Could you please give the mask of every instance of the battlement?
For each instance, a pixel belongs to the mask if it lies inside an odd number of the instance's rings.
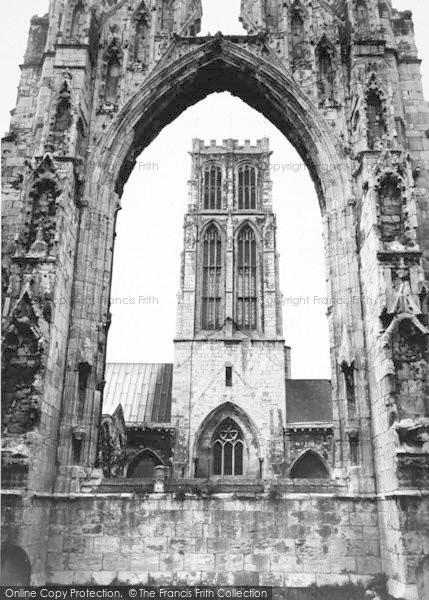
[[[220,154],[227,153],[258,154],[270,152],[269,141],[269,137],[264,137],[264,138],[256,140],[256,144],[252,145],[251,140],[245,139],[243,143],[236,139],[231,138],[223,139],[221,144],[217,144],[217,140],[210,140],[209,143],[202,139],[194,138],[192,144],[192,153],[207,154],[219,153]]]

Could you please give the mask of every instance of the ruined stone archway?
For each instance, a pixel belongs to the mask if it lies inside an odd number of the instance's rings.
[[[375,0],[368,1],[368,23],[357,20],[351,1],[302,0],[304,21],[298,28],[292,26],[294,3],[282,3],[278,16],[267,15],[263,1],[243,0],[241,17],[247,31],[259,35],[195,38],[201,15],[200,3],[193,0],[170,2],[144,0],[84,1],[85,18],[77,38],[73,20],[74,0],[51,0],[48,16],[33,19],[17,104],[5,145],[5,252],[4,267],[6,327],[30,335],[35,344],[24,344],[17,334],[9,340],[11,359],[31,351],[34,368],[23,395],[12,385],[3,455],[7,468],[22,464],[29,491],[62,492],[79,489],[95,462],[103,392],[115,218],[123,188],[139,152],[180,113],[212,92],[229,91],[266,116],[292,142],[308,167],[318,193],[324,226],[328,285],[333,397],[332,444],[334,482],[370,518],[359,500],[368,495],[379,504],[381,557],[371,559],[371,568],[385,570],[395,596],[415,600],[416,588],[412,575],[416,561],[413,549],[403,542],[406,523],[419,523],[413,512],[423,511],[427,481],[427,413],[420,408],[408,419],[403,410],[412,381],[407,375],[417,346],[422,349],[417,362],[427,364],[427,200],[427,164],[425,130],[428,108],[422,97],[411,15],[393,10],[378,14]],[[392,172],[404,182],[401,202],[385,207],[379,183]],[[398,324],[404,320],[417,324],[426,343],[413,343],[409,353],[398,337]],[[39,532],[24,523],[21,528],[33,547],[47,547]],[[390,221],[404,222],[406,235],[398,237]],[[32,523],[41,522],[41,508],[32,505]],[[281,419],[275,418],[275,437],[281,447]],[[321,41],[326,50],[323,62],[316,60]],[[368,106],[369,90],[379,98],[375,106]],[[182,449],[181,465],[189,460],[189,447]],[[405,383],[397,387],[398,364]],[[427,386],[427,370],[421,379],[423,394]],[[383,128],[373,128],[380,116],[385,120]],[[394,122],[407,124],[398,133]],[[245,401],[255,400],[250,389]]]
[[[116,192],[120,195],[138,156],[163,128],[176,118],[186,109],[212,93],[227,91],[236,96],[270,120],[287,138],[299,153],[309,170],[316,187],[322,210],[326,208],[335,181],[347,198],[351,194],[349,165],[346,152],[338,137],[329,130],[327,124],[303,90],[280,64],[275,64],[274,58],[265,43],[263,36],[223,36],[219,34],[213,38],[200,38],[185,41],[177,40],[167,59],[163,59],[150,76],[117,115],[90,159],[90,170],[91,176],[87,186],[95,186],[108,172],[114,183]]]
[[[138,156],[162,129],[189,107],[213,92],[229,91],[260,112],[278,128],[294,146],[307,166],[315,185],[324,220],[333,211],[341,213],[342,222],[335,225],[348,233],[349,242],[345,252],[334,249],[339,242],[331,231],[324,231],[333,248],[328,258],[329,295],[360,294],[354,216],[349,200],[352,193],[350,161],[339,138],[335,136],[303,90],[276,61],[262,36],[217,36],[213,38],[178,39],[168,53],[140,88],[119,112],[90,155],[84,192],[80,243],[78,251],[77,279],[86,285],[76,287],[77,296],[86,291],[74,304],[72,320],[83,325],[72,347],[81,347],[86,338],[94,349],[99,345],[99,334],[86,316],[95,297],[100,307],[98,322],[104,322],[108,313],[108,290],[110,285],[112,258],[111,252],[116,214],[123,189]],[[95,389],[94,403],[91,407],[93,430],[89,433],[85,447],[85,461],[91,463],[96,449],[96,425],[101,396]],[[332,314],[331,339],[332,353],[339,342],[345,319],[350,319],[343,306],[336,306]],[[355,344],[361,347],[363,343],[363,314],[356,311],[352,329]],[[94,245],[104,258],[104,268],[97,282],[90,257]],[[74,384],[67,386],[64,404],[72,419],[75,410],[73,398],[67,399],[67,389],[74,395]],[[340,285],[330,275],[339,270],[347,274]],[[61,460],[67,462],[69,451],[65,443],[60,450]],[[93,370],[102,372],[103,356]],[[106,224],[102,231],[99,226],[101,217]]]

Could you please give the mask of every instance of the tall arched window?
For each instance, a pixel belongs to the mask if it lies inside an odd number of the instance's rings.
[[[253,230],[250,226],[246,226],[240,231],[237,242],[237,309],[236,321],[239,327],[245,330],[253,330],[257,329],[257,252],[255,235]]]
[[[241,430],[237,423],[230,418],[226,418],[218,427],[214,435],[212,449],[213,447],[213,474],[222,476],[235,475],[243,475],[243,443]]]
[[[317,80],[319,99],[320,103],[332,102],[334,98],[334,88],[335,76],[334,72],[331,48],[326,44],[321,43],[317,50],[318,74],[318,82]]]
[[[301,61],[305,59],[304,31],[304,22],[302,17],[298,11],[294,11],[291,21],[292,45],[292,60],[294,66],[298,66]]]
[[[207,165],[204,170],[203,183],[203,204],[204,210],[221,210],[222,206],[222,172],[221,167],[214,165]]]
[[[238,209],[241,210],[256,209],[257,193],[257,175],[256,168],[251,165],[241,165],[238,170]]]
[[[73,11],[70,30],[70,37],[73,41],[80,38],[83,18],[84,9],[83,5],[80,0],[76,5]]]
[[[367,111],[368,133],[368,144],[370,149],[373,149],[376,141],[381,140],[387,131],[384,118],[383,105],[377,92],[370,92],[367,97]]]
[[[356,5],[355,12],[356,24],[358,28],[364,28],[369,26],[369,14],[367,5],[365,0],[357,0]]]
[[[202,308],[202,329],[209,330],[215,330],[219,328],[221,324],[222,274],[222,245],[218,229],[215,225],[211,225],[205,232],[202,245],[203,273]]]

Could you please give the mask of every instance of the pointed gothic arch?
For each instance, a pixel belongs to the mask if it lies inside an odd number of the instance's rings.
[[[136,478],[153,479],[155,474],[155,467],[164,465],[163,461],[156,451],[150,448],[146,448],[142,450],[130,460],[126,468],[126,477],[134,479]]]
[[[317,452],[311,449],[305,451],[297,458],[295,460],[290,468],[289,476],[293,479],[330,479],[330,473],[329,468],[326,462]]]
[[[222,324],[222,300],[224,296],[223,283],[224,253],[222,236],[218,225],[215,221],[211,221],[202,234],[201,247],[202,289],[201,300],[201,329],[214,331],[220,328]]]
[[[221,165],[212,160],[204,163],[202,170],[202,178],[201,182],[202,190],[202,204],[201,208],[204,210],[221,210],[223,206],[223,187],[224,173]]]
[[[81,35],[82,37],[84,23],[86,16],[85,8],[83,0],[76,0],[75,5],[71,7],[70,36],[70,40],[73,42],[81,41]]]
[[[238,162],[235,171],[234,184],[236,191],[234,195],[237,209],[241,210],[254,210],[258,208],[260,198],[259,189],[260,174],[258,166],[247,160]]]
[[[293,144],[307,166],[316,188],[322,214],[344,204],[351,195],[351,181],[345,165],[349,163],[349,157],[338,143],[327,123],[308,96],[289,74],[263,55],[257,57],[243,45],[221,35],[196,43],[186,40],[186,52],[182,53],[182,40],[176,40],[170,52],[117,114],[112,114],[112,122],[88,158],[87,177],[84,193],[113,223],[120,195],[140,153],[158,134],[161,130],[190,106],[215,92],[228,91],[244,100],[247,104],[266,116]],[[91,263],[83,258],[95,241],[92,234],[94,213],[85,210],[82,216],[82,233],[79,243],[78,277],[84,280],[92,278],[92,273],[84,267]],[[359,283],[357,252],[340,255],[347,275],[344,285],[353,291]],[[87,311],[85,298],[80,301],[80,290],[76,288],[76,298],[73,308],[74,315],[81,311],[83,319]],[[334,307],[334,328],[342,332],[341,307]],[[101,253],[106,245],[106,257],[109,253],[107,238],[97,240]],[[100,289],[103,311],[108,311],[108,296]],[[92,453],[95,449],[90,442],[85,452]],[[253,42],[264,46],[265,42],[259,38]],[[105,276],[110,277],[110,261]],[[362,327],[362,321],[356,323],[356,327]],[[355,294],[361,294],[357,288]]]
[[[77,242],[70,251],[70,269],[64,272],[65,263],[60,254],[54,277],[64,273],[63,297],[74,299],[56,315],[51,332],[61,331],[59,337],[48,332],[46,357],[54,370],[43,381],[45,389],[36,391],[35,396],[41,402],[44,394],[53,401],[54,418],[44,410],[47,452],[35,442],[31,484],[40,477],[40,490],[52,490],[55,451],[60,465],[70,477],[70,424],[74,416],[77,376],[75,367],[81,343],[89,334],[94,350],[94,373],[88,384],[86,414],[89,433],[85,446],[85,465],[93,466],[99,411],[102,400],[103,346],[109,323],[108,293],[114,222],[119,196],[137,155],[164,127],[188,107],[212,92],[228,90],[264,114],[297,148],[311,172],[320,198],[329,249],[326,256],[331,290],[339,298],[346,291],[363,297],[372,291],[389,291],[389,280],[395,269],[377,254],[369,232],[359,207],[373,199],[363,191],[372,181],[372,167],[365,159],[378,159],[376,152],[368,153],[347,135],[345,106],[338,107],[338,118],[312,105],[317,93],[313,80],[304,91],[290,79],[289,58],[280,40],[264,42],[265,24],[259,20],[261,36],[201,38],[196,42],[161,35],[148,77],[122,77],[124,107],[119,104],[103,112],[93,91],[104,88],[99,68],[102,57],[97,43],[93,49],[69,48],[67,55],[72,61],[87,52],[90,60],[98,61],[98,70],[75,86],[90,109],[86,118],[92,144],[81,165],[71,165],[63,197],[64,214],[59,216],[55,234],[69,230]],[[358,306],[352,309],[329,305],[333,347],[339,339],[344,322],[349,323],[353,342],[362,358],[358,389],[365,424],[372,417],[380,443],[371,446],[372,429],[367,445],[364,476],[355,482],[360,491],[379,491],[380,538],[383,548],[393,535],[398,540],[405,528],[394,529],[392,523],[403,523],[407,507],[384,496],[392,491],[390,476],[401,478],[412,464],[423,470],[422,456],[407,457],[392,450],[381,476],[380,466],[386,458],[384,447],[392,440],[376,407],[384,406],[390,392],[381,390],[377,382],[391,381],[396,376],[390,353],[385,355],[377,323],[379,306],[363,310]],[[7,149],[12,167],[6,180],[12,204],[20,208],[11,211],[10,244],[16,233],[26,235],[26,225],[16,227],[24,199],[28,199],[25,177],[33,165],[22,164],[25,156],[37,165],[49,126],[43,127],[32,141],[31,131],[39,130],[40,116],[52,112],[46,103],[47,75],[58,81],[58,70],[48,66],[63,61],[64,51],[55,41],[64,3],[52,1],[48,16],[34,22],[19,97],[27,98],[30,78],[32,90],[41,92],[24,112],[25,98],[13,118]],[[364,122],[364,92],[361,86],[363,70],[377,68],[381,80],[390,81],[396,109],[403,110],[413,134],[405,149],[415,155],[425,145],[420,116],[426,109],[416,75],[409,99],[400,93],[409,88],[409,74],[418,75],[410,18],[404,14],[399,20],[396,14],[386,28],[388,47],[378,44],[377,58],[369,54],[354,61],[361,39],[345,41],[351,55],[342,56],[344,69],[337,74],[339,102],[346,98],[348,83],[361,97],[361,117]],[[317,32],[326,26],[333,40],[342,36],[341,17],[346,24],[354,2],[319,2],[320,10],[311,10],[311,24]],[[414,593],[410,566],[416,562],[410,551],[399,558],[393,547],[383,552],[383,567],[390,576],[389,588]],[[103,36],[115,20],[121,23],[124,47],[129,43],[128,2],[92,2]],[[34,260],[46,257],[46,241],[38,237],[28,256],[18,255],[22,275],[32,277],[40,291],[38,302],[43,301],[44,287],[39,285],[45,265]],[[409,267],[409,296],[417,294],[419,277],[426,264],[417,256]],[[419,317],[397,314],[392,325],[410,320],[418,330],[423,327]],[[409,36],[409,43],[398,40],[396,56],[388,38]],[[55,364],[57,339],[68,352]],[[421,211],[412,216],[423,231],[427,218]],[[389,133],[393,132],[390,95],[386,104]],[[251,0],[243,2],[243,13],[262,5]],[[78,219],[64,217],[74,213],[73,199],[77,198]],[[16,288],[7,299],[13,302],[23,290]],[[362,245],[355,244],[355,231],[362,231]],[[367,286],[368,273],[374,273],[373,288]],[[354,169],[354,157],[362,158],[360,169]],[[97,267],[92,259],[94,244],[98,252]],[[22,143],[23,130],[29,143],[25,152]],[[18,284],[17,261],[11,276]],[[428,245],[421,235],[422,250],[427,253]],[[398,354],[403,355],[404,345],[398,340]],[[344,444],[344,428],[336,428]],[[340,232],[352,235],[339,241]],[[49,456],[49,470],[44,463],[45,456]],[[68,247],[60,240],[61,253]],[[79,180],[79,186],[74,187],[74,174]],[[8,259],[16,250],[12,244]],[[46,52],[45,38],[51,42]]]
[[[258,304],[259,288],[258,280],[259,278],[259,244],[253,228],[249,223],[244,223],[239,229],[236,235],[236,266],[235,287],[236,291],[235,320],[238,327],[243,331],[258,330],[259,320]]]
[[[251,53],[233,42],[220,36],[168,64],[161,64],[119,112],[91,159],[91,163],[99,165],[87,185],[92,188],[101,175],[100,170],[108,169],[116,190],[120,195],[140,153],[158,134],[164,126],[171,122],[186,109],[214,92],[229,91],[268,118],[289,139],[303,159],[315,184],[322,210],[331,194],[335,176],[340,186],[349,186],[343,169],[337,167],[344,158],[336,147],[332,133],[303,90],[285,71],[281,71],[268,60],[260,58],[257,66]],[[322,154],[333,167],[329,177],[323,172]]]
[[[195,433],[193,448],[193,453],[195,469],[194,475],[198,477],[225,476],[243,476],[254,479],[260,478],[260,467],[261,451],[257,429],[250,417],[244,410],[234,403],[227,402],[215,408],[202,422]],[[232,437],[222,434],[224,430],[238,433]],[[224,468],[227,460],[228,468]],[[226,450],[225,444],[230,444]],[[216,442],[221,442],[218,447]]]

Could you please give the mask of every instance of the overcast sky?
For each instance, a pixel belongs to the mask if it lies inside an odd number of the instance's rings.
[[[213,95],[186,111],[174,122],[165,128],[153,143],[145,149],[125,189],[118,221],[112,296],[113,321],[109,337],[108,360],[120,362],[171,362],[173,358],[173,339],[175,334],[176,296],[178,290],[183,217],[186,210],[187,184],[190,173],[189,153],[192,137],[221,140],[225,138],[251,139],[253,143],[262,136],[268,136],[273,150],[272,162],[278,170],[273,172],[274,190],[274,209],[277,213],[281,287],[285,297],[284,332],[286,342],[292,346],[292,373],[295,378],[330,378],[329,347],[326,318],[324,262],[320,214],[313,184],[297,153],[278,130],[263,117],[238,99],[225,93]],[[3,86],[0,102],[0,129],[7,132],[9,121],[8,111],[14,107],[19,75],[18,66],[24,54],[30,17],[47,13],[49,0],[20,0],[2,6],[0,45],[2,58]],[[243,33],[238,17],[240,0],[205,0],[204,5],[203,32]],[[413,10],[420,57],[424,59],[423,72],[427,73],[429,61],[429,6],[426,0],[395,0],[393,4],[399,10]],[[426,98],[429,98],[429,76],[425,80]],[[310,302],[296,303],[299,297],[310,298]],[[126,304],[128,298],[134,298],[135,304]]]

